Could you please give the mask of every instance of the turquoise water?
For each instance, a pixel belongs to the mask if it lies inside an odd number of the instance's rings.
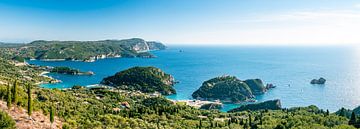
[[[167,96],[168,98],[180,100],[191,99],[191,95],[197,88],[201,86],[202,82],[211,78],[227,74],[236,76],[241,79],[261,78],[265,83],[274,83],[277,87],[269,91],[266,94],[255,97],[259,101],[264,101],[274,99],[280,99],[283,107],[287,107],[316,105],[321,108],[335,111],[341,107],[352,108],[360,105],[360,83],[359,79],[360,67],[360,53],[357,48],[349,47],[239,47],[209,47],[171,46],[166,50],[153,52],[158,58],[145,59],[141,58],[119,58],[105,59],[90,63],[82,62],[60,61],[59,62],[29,61],[32,64],[52,66],[67,66],[79,69],[82,71],[92,71],[97,74],[93,76],[78,76],[55,74],[47,74],[55,78],[62,80],[63,83],[42,85],[48,88],[67,88],[76,85],[87,85],[99,83],[103,78],[114,74],[119,71],[135,66],[155,66],[174,76],[181,83],[174,85],[177,91],[176,95]],[[322,77],[327,79],[326,85],[310,85],[310,79]],[[239,106],[234,104],[226,104],[223,110],[227,110]]]

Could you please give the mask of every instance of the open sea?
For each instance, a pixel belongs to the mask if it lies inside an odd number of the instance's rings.
[[[277,86],[263,95],[256,96],[258,102],[275,99],[280,99],[283,107],[291,107],[315,105],[323,109],[328,109],[333,112],[342,107],[349,108],[354,108],[360,105],[360,49],[353,47],[330,46],[316,47],[265,47],[235,46],[229,47],[212,46],[208,47],[202,46],[169,46],[168,50],[156,51],[151,52],[158,58],[112,58],[104,59],[89,63],[84,62],[64,61],[58,61],[54,62],[34,60],[28,61],[31,64],[35,64],[45,66],[66,66],[76,68],[82,71],[93,71],[97,75],[91,76],[79,76],[56,74],[46,74],[52,77],[63,81],[62,83],[54,84],[43,84],[42,86],[48,88],[68,88],[74,85],[86,85],[97,84],[105,77],[110,76],[119,71],[135,66],[155,66],[172,75],[179,83],[175,85],[176,95],[166,96],[171,99],[180,100],[191,99],[191,94],[201,86],[202,82],[217,76],[226,75],[235,75],[241,80],[258,78],[263,80],[265,84],[272,83]],[[309,81],[323,77],[327,80],[325,85],[311,85]],[[239,106],[239,104],[226,104],[222,110],[225,111]]]

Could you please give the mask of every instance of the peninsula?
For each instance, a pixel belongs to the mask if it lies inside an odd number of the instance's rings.
[[[1,56],[6,58],[11,59],[15,57],[21,57],[27,59],[35,59],[47,61],[60,61],[67,60],[80,61],[91,62],[95,61],[99,59],[107,58],[120,57],[134,57],[151,58],[156,57],[148,51],[157,50],[162,50],[166,48],[166,46],[159,42],[148,41],[138,38],[131,38],[133,39],[115,40],[110,40],[88,41],[50,41],[40,40],[34,41],[30,43],[24,44],[14,44],[10,45],[6,44],[0,44]]]
[[[63,74],[76,75],[93,75],[95,74],[91,71],[85,72],[80,71],[79,69],[75,69],[68,67],[55,67],[51,68],[50,72],[55,73]]]

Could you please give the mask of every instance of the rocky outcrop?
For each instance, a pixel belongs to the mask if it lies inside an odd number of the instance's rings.
[[[249,79],[244,81],[249,87],[254,95],[258,95],[263,94],[266,92],[266,89],[262,81],[263,80],[257,79]]]
[[[157,68],[153,67],[135,67],[116,73],[115,75],[104,78],[101,82],[101,84],[112,86],[125,90],[136,90],[141,91],[147,93],[151,93],[158,92],[164,95],[166,95],[175,94],[176,92],[173,86],[175,82],[173,77],[170,75]]]
[[[321,77],[322,78],[310,80],[312,81],[309,83],[314,84],[325,84],[326,80],[327,79],[325,79]]]
[[[227,112],[239,112],[249,110],[253,111],[262,110],[278,110],[282,109],[280,100],[276,99],[277,100],[271,100],[263,102],[253,104],[249,104],[241,106],[237,108],[233,109]]]
[[[149,48],[149,50],[162,50],[166,49],[166,46],[163,44],[159,42],[152,41],[148,41],[147,44]]]
[[[255,96],[254,95],[262,94],[266,91],[265,87],[260,79],[250,79],[243,81],[242,81],[238,79],[234,76],[220,76],[222,77],[217,77],[204,82],[200,88],[192,94],[192,97],[196,99],[211,100],[215,100],[219,99],[223,102],[236,103],[249,100],[254,98]]]

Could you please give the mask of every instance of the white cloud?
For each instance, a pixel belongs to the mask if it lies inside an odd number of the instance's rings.
[[[217,28],[213,30],[209,29],[199,34],[192,35],[193,38],[186,37],[193,40],[195,36],[198,39],[202,39],[197,42],[223,43],[224,42],[235,44],[266,44],[293,45],[316,45],[327,44],[325,45],[334,44],[355,44],[360,43],[360,12],[348,10],[328,11],[313,11],[291,12],[274,14],[270,14],[249,18],[246,20],[239,20],[236,22],[229,23],[229,27]]]

